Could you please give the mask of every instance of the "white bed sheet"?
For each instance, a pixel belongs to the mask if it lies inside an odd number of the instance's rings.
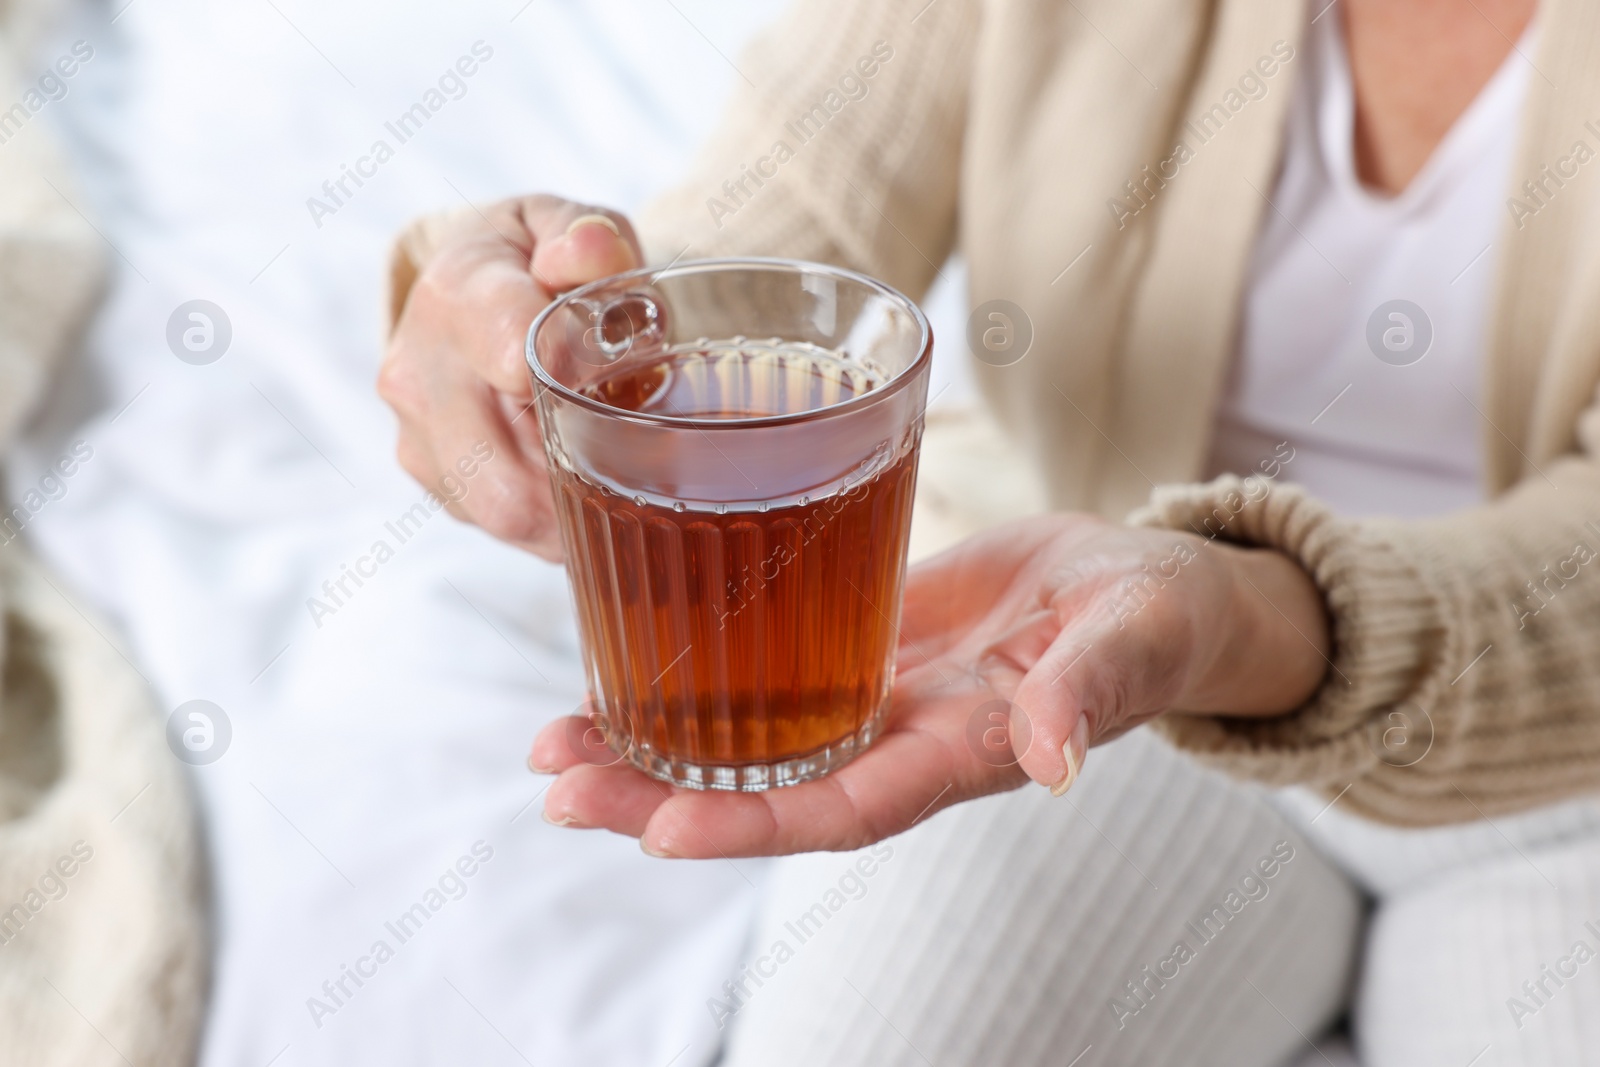
[[[80,594],[103,610],[167,710],[193,698],[215,701],[232,721],[233,739],[223,758],[192,770],[208,832],[217,905],[216,985],[202,1062],[219,1067],[369,1063],[656,1065],[709,1063],[718,1045],[706,1004],[733,967],[765,869],[761,862],[668,863],[647,858],[626,838],[553,829],[539,820],[541,787],[522,762],[536,728],[579,704],[582,684],[563,573],[439,514],[336,613],[315,625],[306,603],[423,495],[393,462],[394,421],[375,396],[383,257],[392,232],[420,211],[541,188],[629,208],[672,179],[737,76],[728,60],[780,0],[385,2],[84,0],[59,38],[90,40],[96,54],[47,113],[84,175],[73,196],[106,236],[116,272],[107,304],[39,425],[9,467],[10,485],[28,486],[71,441],[85,440],[94,454],[29,525],[28,537]],[[422,130],[319,227],[306,205],[479,40],[494,53]],[[178,304],[201,297],[222,306],[232,324],[232,345],[218,363],[190,366],[167,349],[166,321]],[[494,856],[403,946],[387,927],[479,841]],[[311,1003],[382,939],[396,952],[329,1014]]]

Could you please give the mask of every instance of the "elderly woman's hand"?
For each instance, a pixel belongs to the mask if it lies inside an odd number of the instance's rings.
[[[561,545],[524,355],[525,336],[534,317],[558,293],[642,264],[642,254],[630,223],[620,214],[548,196],[530,196],[505,201],[467,215],[427,264],[412,289],[394,331],[379,375],[378,390],[400,418],[400,464],[426,486],[435,487],[464,459],[474,456],[485,442],[494,449],[495,461],[478,469],[470,495],[446,502],[455,515],[552,561],[561,559]]]
[[[605,766],[575,747],[585,735],[582,720],[561,719],[542,730],[529,757],[532,768],[560,774],[545,796],[546,819],[565,826],[600,827],[635,836],[652,854],[704,858],[856,848],[903,831],[933,810],[1033,780],[1062,793],[1073,783],[1088,748],[1164,713],[1205,712],[1258,716],[1286,712],[1308,699],[1327,670],[1328,631],[1320,595],[1299,566],[1277,552],[1239,548],[1187,534],[1114,525],[1087,516],[1055,515],[997,528],[911,570],[907,587],[891,713],[884,735],[861,757],[827,778],[759,793],[699,792],[671,787],[621,763]]]

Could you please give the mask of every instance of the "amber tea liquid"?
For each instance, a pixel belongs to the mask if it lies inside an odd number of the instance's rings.
[[[556,463],[551,471],[563,504],[564,535],[592,687],[611,744],[662,776],[705,787],[732,788],[741,766],[777,785],[814,776],[846,761],[870,741],[887,710],[917,453],[913,436],[818,498],[762,501],[760,457],[727,457],[750,484],[750,504],[710,506],[634,495]],[[694,346],[636,363],[585,388],[584,394],[619,410],[706,420],[789,414],[839,404],[883,384],[869,369],[811,345],[742,342],[718,347]]]

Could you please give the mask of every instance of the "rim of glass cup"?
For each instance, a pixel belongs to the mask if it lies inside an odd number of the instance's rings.
[[[724,257],[681,261],[662,267],[644,267],[612,275],[561,294],[537,314],[529,328],[525,343],[525,361],[538,382],[568,401],[613,418],[650,425],[691,427],[711,429],[783,425],[831,417],[872,406],[903,390],[917,372],[932,359],[932,328],[925,314],[915,302],[896,289],[865,274],[827,264],[779,257]],[[864,285],[909,309],[920,333],[918,356],[879,387],[840,403],[795,413],[722,419],[692,418],[623,410],[586,396],[560,383],[539,363],[534,340],[543,322],[558,309],[621,281],[740,268],[802,270]]]

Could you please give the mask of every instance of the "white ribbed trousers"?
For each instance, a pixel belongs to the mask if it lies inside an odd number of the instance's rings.
[[[1248,1067],[1355,1063],[1327,1031],[1349,1012],[1362,1067],[1489,1067],[1496,1064],[1600,1064],[1600,962],[1577,961],[1576,942],[1600,951],[1600,843],[1524,844],[1386,895],[1369,922],[1363,893],[1258,791],[1203,770],[1143,731],[1092,752],[1082,779],[1064,799],[1035,787],[947,810],[898,838],[859,853],[796,856],[776,866],[743,968],[707,1009],[725,1019],[728,1037],[722,1067],[1098,1067],[1122,1064]]]

